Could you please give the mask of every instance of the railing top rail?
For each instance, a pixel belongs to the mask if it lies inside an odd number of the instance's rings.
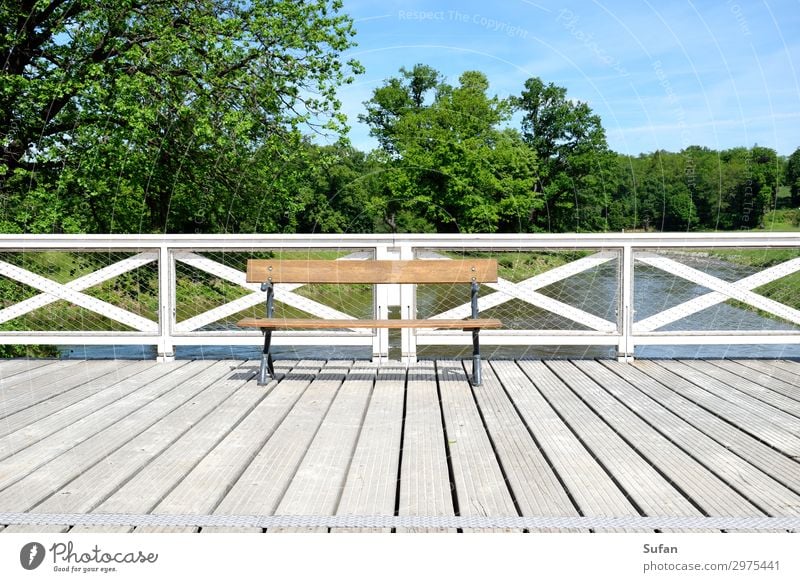
[[[193,234],[143,235],[102,234],[80,235],[18,235],[0,234],[0,249],[142,249],[164,247],[193,250],[230,249],[247,249],[265,246],[291,248],[323,247],[330,248],[349,248],[406,245],[415,247],[477,249],[568,248],[618,248],[626,246],[641,248],[671,248],[688,247],[703,248],[726,247],[800,247],[800,232],[768,233],[740,232],[718,233],[633,233],[573,234],[376,234],[261,234],[199,235]]]

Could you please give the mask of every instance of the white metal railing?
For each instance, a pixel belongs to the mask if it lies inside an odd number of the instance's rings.
[[[582,256],[545,270],[527,273],[515,282],[503,276],[479,297],[480,310],[518,308],[549,314],[570,325],[538,327],[523,316],[509,329],[481,332],[484,345],[614,345],[620,360],[632,359],[636,346],[678,344],[800,344],[800,310],[754,291],[800,271],[800,233],[765,234],[740,232],[715,234],[491,235],[138,235],[0,235],[0,280],[27,290],[25,298],[0,297],[0,343],[77,345],[146,344],[157,346],[159,360],[170,360],[179,345],[258,345],[260,333],[236,329],[229,321],[247,309],[258,309],[265,299],[257,284],[247,284],[243,270],[226,263],[224,256],[246,256],[258,252],[293,253],[315,251],[334,252],[339,259],[446,259],[449,253],[484,252],[501,258],[509,253],[582,252]],[[696,258],[698,249],[762,249],[790,251],[776,264],[734,280],[702,269]],[[774,329],[675,328],[676,323],[733,299],[782,323]],[[154,282],[157,307],[149,316],[90,294],[91,289],[147,267]],[[242,292],[180,319],[177,290],[183,268],[210,277]],[[274,345],[370,345],[375,359],[389,355],[389,330],[353,332],[288,332],[275,335]],[[54,322],[45,329],[29,329],[19,321],[57,302],[73,305],[126,329],[73,330]],[[46,252],[111,256],[102,266],[66,282],[57,281],[19,258]],[[645,268],[690,285],[689,296],[670,302],[661,297],[637,297],[650,307],[663,301],[665,306],[639,318],[634,307],[634,293]],[[386,317],[392,307],[399,307],[399,317],[416,317],[419,308],[417,289],[412,285],[377,285],[372,298],[374,316]],[[340,307],[303,295],[302,285],[277,285],[275,302],[314,316],[345,319],[354,317]],[[464,332],[403,330],[400,341],[401,358],[412,362],[422,345],[468,345],[472,337]],[[576,277],[598,272],[613,273],[613,280],[603,282],[608,305],[598,310],[595,301],[582,296],[580,284],[568,297],[545,291]],[[462,303],[443,306],[423,317],[454,318],[470,316],[467,295]]]

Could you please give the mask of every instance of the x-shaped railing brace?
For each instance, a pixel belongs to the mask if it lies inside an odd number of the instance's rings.
[[[711,292],[685,302],[637,322],[633,326],[633,332],[650,332],[730,299],[737,300],[794,323],[800,325],[800,311],[755,293],[751,290],[784,277],[800,270],[800,257],[789,260],[732,283],[723,280],[656,253],[637,252],[634,259],[666,272],[675,275],[712,290]]]
[[[7,262],[0,261],[0,274],[41,291],[43,293],[0,310],[0,323],[4,323],[60,300],[64,300],[75,305],[82,307],[142,332],[157,333],[159,328],[158,323],[81,292],[98,284],[157,260],[158,252],[143,252],[66,283],[62,284]]]

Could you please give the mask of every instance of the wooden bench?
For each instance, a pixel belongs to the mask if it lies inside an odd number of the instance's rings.
[[[261,289],[266,292],[266,318],[246,318],[238,322],[238,326],[261,329],[264,334],[264,345],[258,380],[259,385],[266,385],[268,377],[275,377],[270,349],[272,331],[284,329],[345,329],[368,328],[377,329],[426,328],[471,330],[473,341],[473,386],[481,385],[479,329],[502,327],[500,320],[478,318],[477,296],[480,283],[497,281],[497,261],[488,259],[462,260],[289,260],[249,259],[247,266],[247,283],[261,283]],[[339,319],[273,318],[274,285],[279,283],[372,284],[469,284],[473,318],[460,320],[452,319],[371,319],[367,320]]]

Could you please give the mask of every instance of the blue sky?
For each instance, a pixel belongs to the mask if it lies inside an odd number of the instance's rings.
[[[602,120],[612,150],[630,155],[664,149],[676,152],[692,144],[718,149],[759,144],[786,156],[800,146],[800,0],[706,0],[669,2],[608,0],[603,2],[506,0],[484,1],[388,1],[344,0],[344,9],[355,21],[358,46],[347,52],[365,65],[366,73],[338,93],[351,125],[350,139],[357,148],[368,151],[377,145],[357,118],[364,104],[387,77],[396,76],[400,67],[423,63],[435,67],[453,84],[464,70],[480,70],[488,76],[492,93],[502,97],[519,94],[527,78],[538,77],[566,88],[568,97],[589,103]]]

